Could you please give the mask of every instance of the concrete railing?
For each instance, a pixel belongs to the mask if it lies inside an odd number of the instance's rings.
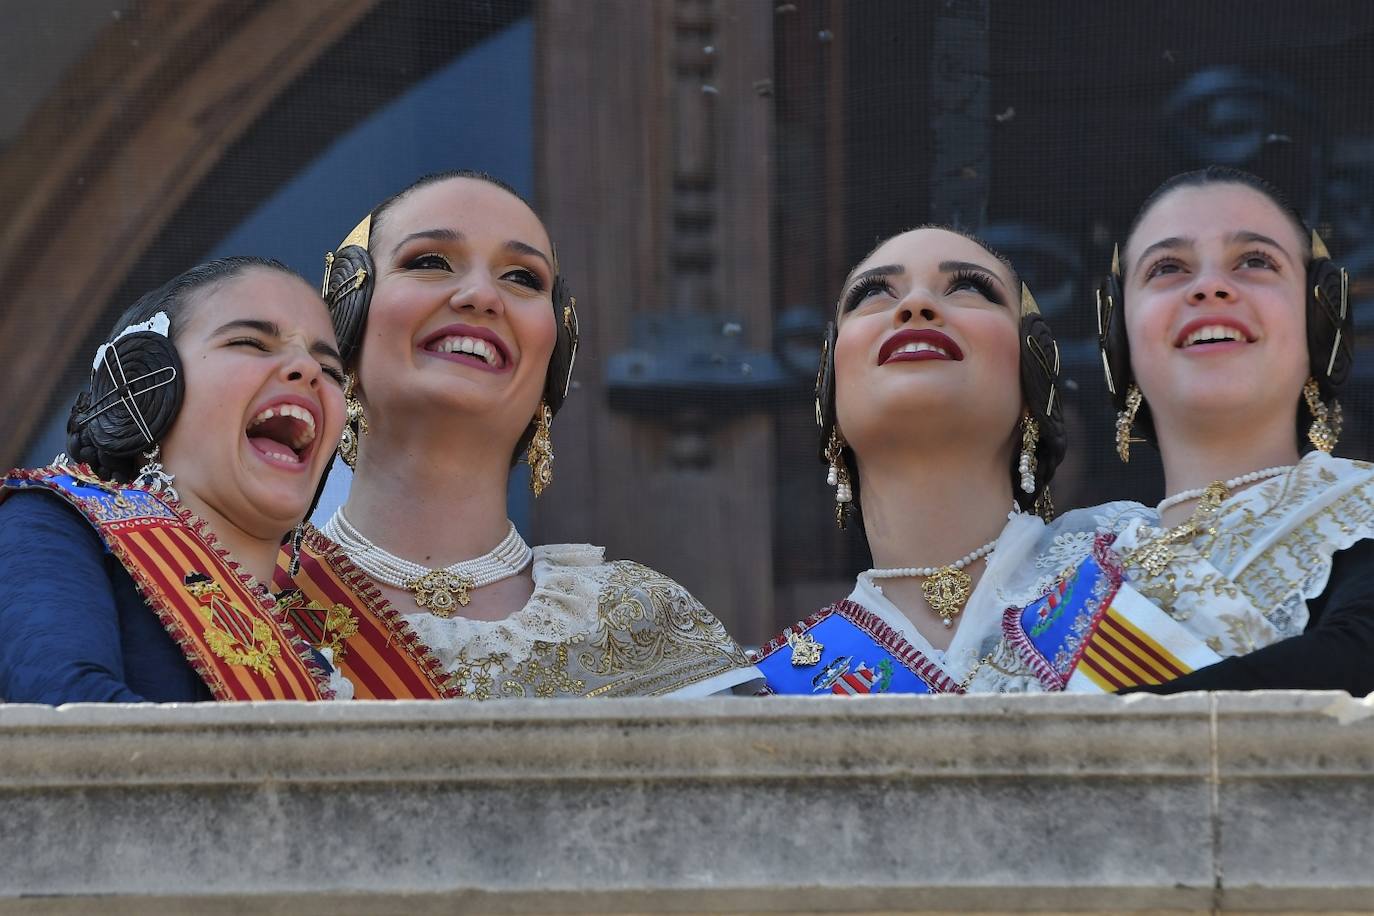
[[[0,912],[371,913],[713,911],[1374,911],[1374,703],[1327,692],[1133,697],[991,697],[449,702],[70,707],[0,706]]]

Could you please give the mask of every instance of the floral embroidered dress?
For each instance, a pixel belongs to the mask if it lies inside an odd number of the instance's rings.
[[[293,608],[299,628],[316,647],[331,648],[359,698],[462,698],[484,700],[515,697],[703,696],[722,692],[755,693],[763,678],[721,623],[676,581],[632,561],[605,561],[603,548],[587,545],[549,545],[533,548],[532,575],[535,589],[525,607],[496,622],[394,611],[371,579],[355,567],[334,543],[313,529],[304,539],[301,568],[294,578],[287,576],[285,555],[279,564],[276,585],[298,592]]]
[[[1165,535],[1154,519],[1137,520],[1125,527],[1112,545],[1132,586],[1223,661],[1149,690],[1294,688],[1345,689],[1359,696],[1374,690],[1374,591],[1369,585],[1374,565],[1374,465],[1314,451],[1283,475],[1245,489],[1223,501],[1208,525],[1184,542],[1171,545],[1162,563],[1144,564],[1136,561]]]

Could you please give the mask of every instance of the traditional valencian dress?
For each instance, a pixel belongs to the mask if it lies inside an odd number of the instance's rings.
[[[239,570],[203,524],[174,502],[137,487],[103,482],[85,466],[62,464],[36,470],[12,470],[0,485],[0,701],[36,703],[299,699],[332,699],[345,681],[331,683],[325,660],[305,643],[265,589]]]
[[[768,680],[768,691],[781,694],[936,693],[1043,690],[1031,665],[1009,649],[1003,625],[1008,607],[1020,607],[1051,589],[1059,570],[1075,568],[1091,552],[1098,530],[1115,531],[1146,512],[1138,504],[1122,502],[1067,513],[1047,524],[1033,514],[1011,515],[961,613],[949,648],[938,651],[868,575],[861,573],[850,596],[789,627],[758,650],[756,661]]]
[[[753,693],[762,685],[761,675],[717,619],[677,582],[629,560],[606,562],[602,548],[586,545],[551,545],[533,548],[534,593],[523,608],[501,621],[477,621],[457,616],[441,618],[427,612],[400,614],[388,604],[373,580],[352,564],[339,547],[317,530],[310,529],[303,541],[299,574],[290,577],[283,554],[276,576],[284,607],[314,647],[327,648],[360,699],[651,696],[702,696],[726,691]]]
[[[1374,563],[1374,465],[1312,452],[1290,471],[1228,497],[1194,529],[1162,529],[1153,510],[1121,503],[1068,513],[1039,534],[1021,532],[1029,523],[1012,520],[1002,537],[948,652],[942,658],[863,577],[851,598],[794,627],[762,648],[759,663],[775,692],[804,693],[804,676],[812,674],[812,692],[873,692],[878,687],[905,692],[1150,691],[1245,689],[1342,689],[1360,697],[1374,691],[1374,591],[1367,586]],[[807,661],[830,639],[817,664],[800,666],[793,660],[800,645]],[[1007,561],[1026,564],[1019,573]]]

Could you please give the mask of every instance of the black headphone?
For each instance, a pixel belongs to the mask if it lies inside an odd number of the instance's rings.
[[[1322,402],[1331,403],[1348,377],[1353,361],[1353,318],[1349,306],[1349,282],[1346,270],[1333,263],[1326,245],[1315,231],[1311,231],[1312,259],[1306,274],[1307,300],[1306,327],[1311,377],[1317,381]],[[1125,410],[1128,391],[1134,381],[1124,314],[1123,277],[1118,246],[1113,252],[1111,269],[1096,291],[1096,310],[1099,346],[1108,390],[1118,411]],[[1156,435],[1147,402],[1142,400],[1135,416],[1135,426],[1148,442],[1156,445]],[[1299,443],[1305,440],[1300,432]]]
[[[368,251],[372,217],[369,213],[340,244],[337,250],[326,253],[324,277],[321,293],[329,309],[344,363],[350,366],[361,342],[375,285],[376,269]],[[569,391],[579,340],[579,327],[575,298],[568,293],[566,284],[557,270],[556,250],[553,254],[555,275],[551,297],[557,328],[557,337],[546,375],[543,398],[553,415],[559,411]],[[532,420],[515,449],[513,461],[521,455],[534,435],[536,423]]]
[[[1066,429],[1056,387],[1061,366],[1059,348],[1048,323],[1023,282],[1021,286],[1020,349],[1020,375],[1021,389],[1030,415],[1040,430],[1035,452],[1035,491],[1027,494],[1020,487],[1019,450],[1014,449],[1010,469],[1016,502],[1026,512],[1039,511],[1048,505],[1048,486],[1067,449]],[[815,394],[815,414],[820,433],[820,457],[823,464],[830,464],[828,448],[836,427],[834,356],[838,327],[836,322],[829,322],[822,345]],[[858,505],[859,480],[857,464],[852,449],[846,445],[841,454],[850,477],[854,504]]]

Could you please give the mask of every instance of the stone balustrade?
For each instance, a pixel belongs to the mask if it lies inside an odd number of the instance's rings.
[[[0,913],[218,913],[693,912],[1374,911],[1374,703],[1335,693],[1278,692],[1119,698],[1086,696],[445,702],[42,707],[0,704]]]

